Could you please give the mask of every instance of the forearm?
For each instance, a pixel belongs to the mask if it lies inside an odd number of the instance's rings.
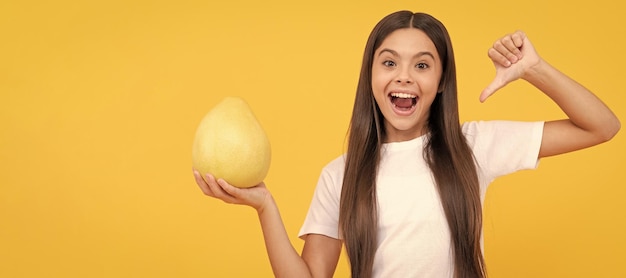
[[[606,141],[613,137],[620,127],[620,122],[613,112],[598,98],[594,94],[577,82],[556,69],[546,62],[542,60],[539,64],[529,69],[523,78],[543,92],[557,104],[568,117],[570,122],[577,127],[594,137],[601,142]]]
[[[545,122],[539,157],[551,156],[578,150],[596,145],[610,140],[620,129],[620,122],[611,110],[598,98],[591,92],[583,86],[540,59],[538,63],[527,69],[521,77],[543,92],[559,106],[568,118],[563,120]]]
[[[310,277],[311,275],[307,265],[295,249],[291,243],[285,228],[277,206],[274,200],[270,197],[267,204],[263,209],[258,211],[258,214],[264,237],[266,248],[275,277]]]

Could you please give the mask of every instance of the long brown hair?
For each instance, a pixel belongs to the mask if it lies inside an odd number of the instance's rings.
[[[376,191],[376,179],[381,149],[385,135],[383,116],[373,97],[371,82],[372,78],[372,62],[375,51],[387,36],[397,29],[408,28],[417,28],[425,32],[435,45],[443,66],[443,70],[438,93],[431,106],[428,120],[429,136],[424,148],[424,156],[433,174],[451,234],[451,239],[454,257],[454,269],[455,277],[485,277],[486,273],[480,243],[482,224],[482,211],[476,167],[472,153],[461,130],[458,111],[456,72],[453,50],[448,32],[442,23],[430,15],[405,11],[399,11],[386,16],[375,27],[369,37],[365,49],[349,130],[345,169],[341,196],[339,221],[351,267],[352,278],[371,277],[374,258],[377,243],[378,213]]]

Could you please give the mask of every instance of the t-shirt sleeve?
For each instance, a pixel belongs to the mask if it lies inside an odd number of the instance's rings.
[[[542,139],[544,122],[488,121],[481,121],[479,122],[470,122],[463,125],[463,131],[467,139],[468,143],[473,150],[478,167],[483,179],[490,181],[498,177],[521,170],[534,169],[538,166],[539,161],[538,157]]]
[[[339,158],[332,162],[323,169],[314,192],[313,197],[307,215],[298,235],[301,239],[310,234],[321,234],[336,239],[340,239],[339,227],[338,223],[339,215],[339,210],[341,191],[341,186],[343,179],[343,158]]]

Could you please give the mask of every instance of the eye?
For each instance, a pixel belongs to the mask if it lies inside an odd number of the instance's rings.
[[[429,65],[425,63],[418,63],[416,66],[416,68],[421,69],[425,69],[429,68]]]
[[[387,60],[383,62],[383,65],[387,67],[392,67],[396,65],[395,62],[388,60]]]

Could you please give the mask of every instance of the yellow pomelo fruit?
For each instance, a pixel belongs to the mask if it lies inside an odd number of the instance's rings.
[[[193,167],[199,171],[204,177],[206,173],[210,173],[217,179],[222,178],[230,184],[237,187],[245,188],[254,186],[262,182],[268,173],[271,159],[271,150],[269,140],[265,132],[249,106],[241,97],[227,97],[211,109],[201,121],[196,132],[192,152],[192,159]]]

